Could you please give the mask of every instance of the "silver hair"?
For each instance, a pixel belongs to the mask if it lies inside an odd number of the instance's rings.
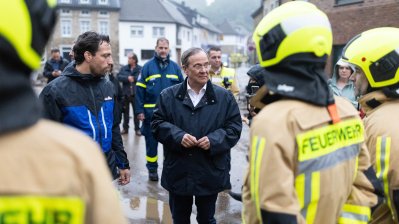
[[[204,52],[206,55],[206,53],[202,48],[194,47],[193,48],[189,48],[189,49],[183,52],[181,59],[181,61],[183,68],[188,66],[189,64],[189,58],[194,55],[200,52]]]

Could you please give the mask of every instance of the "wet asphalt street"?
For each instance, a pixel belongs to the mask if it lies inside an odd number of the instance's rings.
[[[168,192],[161,187],[159,182],[153,182],[148,180],[148,175],[145,163],[145,140],[143,136],[140,137],[135,135],[132,119],[130,119],[130,126],[129,133],[122,136],[125,148],[130,162],[131,170],[131,182],[124,186],[119,186],[116,182],[114,185],[118,191],[122,207],[125,215],[130,223],[135,224],[172,224],[172,220],[168,202]],[[235,192],[240,192],[243,178],[247,165],[246,154],[249,136],[249,127],[243,123],[243,128],[240,140],[237,144],[231,151],[231,176],[232,190]],[[241,216],[242,204],[229,196],[227,192],[221,192],[218,197],[215,216],[217,223],[226,224],[232,224],[241,223]],[[247,113],[244,93],[248,78],[246,74],[248,67],[241,67],[236,69],[238,81],[241,93],[238,101],[242,115]],[[159,165],[158,172],[160,176],[162,172],[163,150],[162,144],[159,144],[158,150],[158,161]],[[196,223],[196,209],[194,204],[191,217],[191,223]],[[40,93],[43,86],[37,84],[34,88],[36,93]]]

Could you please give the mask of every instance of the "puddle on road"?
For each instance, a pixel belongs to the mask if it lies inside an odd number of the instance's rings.
[[[147,197],[134,197],[130,198],[124,198],[121,202],[125,216],[133,223],[143,223],[148,224],[154,223],[172,224],[172,219],[169,207],[169,204],[153,198]]]

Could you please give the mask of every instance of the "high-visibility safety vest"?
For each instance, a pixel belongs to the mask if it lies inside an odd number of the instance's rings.
[[[236,81],[236,74],[235,69],[224,67],[222,67],[220,72],[219,74],[215,74],[211,69],[210,72],[209,71],[211,82],[214,84],[228,89],[235,95],[237,95],[239,92],[239,88]]]

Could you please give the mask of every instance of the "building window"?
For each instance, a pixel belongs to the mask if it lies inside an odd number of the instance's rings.
[[[364,1],[362,0],[336,0],[336,5],[342,5],[356,3],[360,3]]]
[[[101,17],[109,17],[109,15],[107,11],[99,11],[98,16]]]
[[[108,0],[98,0],[98,4],[101,5],[108,5]]]
[[[332,51],[332,57],[333,63],[331,64],[335,65],[340,58],[342,57],[342,53],[343,49],[345,46],[346,45],[334,45]],[[334,68],[334,66],[332,66],[332,71]]]
[[[90,24],[90,20],[81,20],[80,23],[80,33],[83,33],[91,30]]]
[[[70,16],[71,15],[71,11],[68,9],[62,9],[61,12],[61,16]]]
[[[133,49],[124,49],[124,55],[126,58],[128,54],[133,52]]]
[[[63,58],[69,60],[67,61],[71,61],[70,54],[70,53],[72,49],[72,47],[70,46],[62,46],[61,49],[61,55]]]
[[[59,3],[71,3],[71,0],[60,0]]]
[[[109,22],[107,21],[99,21],[99,33],[102,34],[109,35]]]
[[[187,41],[190,41],[190,37],[191,35],[190,31],[187,31]]]
[[[163,27],[153,27],[153,33],[152,35],[154,38],[161,37],[165,36],[165,28]]]
[[[90,4],[90,0],[79,0],[79,3],[82,4]]]
[[[146,60],[151,59],[154,55],[154,50],[141,50],[141,60]]]
[[[143,37],[143,28],[144,30],[143,26],[131,26],[131,37]]]
[[[62,20],[60,21],[61,25],[61,30],[60,28],[61,32],[61,36],[64,37],[71,37],[72,33],[72,31],[71,20]]]
[[[90,11],[88,10],[82,10],[80,14],[82,14],[80,15],[86,17],[90,16]]]

